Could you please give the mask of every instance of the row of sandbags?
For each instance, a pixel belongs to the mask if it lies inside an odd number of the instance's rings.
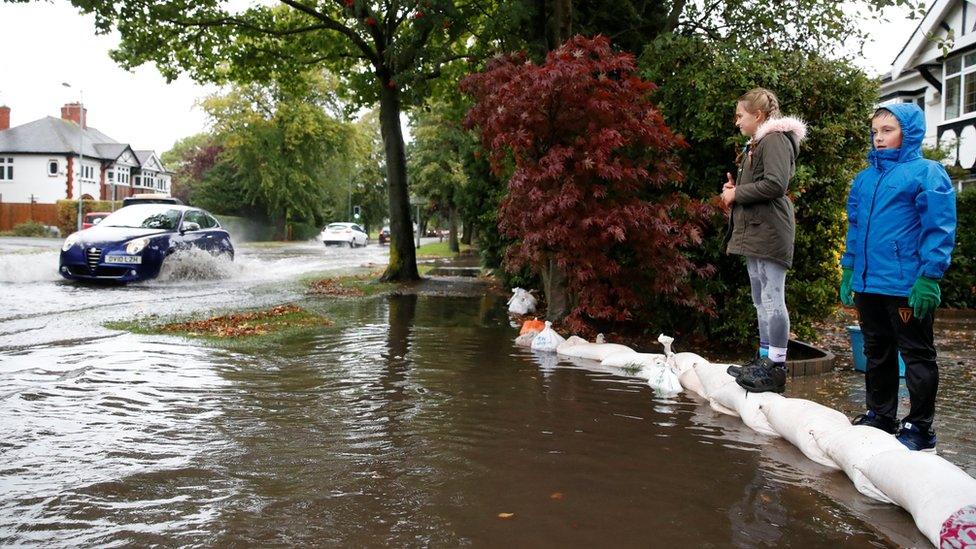
[[[938,548],[976,547],[976,480],[955,465],[934,454],[910,451],[892,436],[872,427],[852,425],[843,413],[805,399],[789,398],[773,393],[746,393],[726,371],[728,365],[711,363],[695,353],[671,353],[673,339],[663,335],[658,339],[665,347],[665,354],[638,353],[627,346],[604,342],[601,335],[594,343],[574,336],[564,340],[546,322],[543,330],[527,330],[516,339],[516,343],[542,352],[597,361],[603,366],[620,368],[646,380],[655,391],[673,394],[686,390],[703,398],[718,412],[738,417],[756,432],[773,437],[782,437],[794,445],[808,458],[820,464],[847,474],[859,492],[881,502],[897,504],[911,513],[919,530]]]

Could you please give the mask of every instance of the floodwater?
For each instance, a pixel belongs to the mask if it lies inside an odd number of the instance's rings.
[[[304,299],[297,278],[385,261],[385,249],[322,250],[320,246],[241,247],[234,265],[189,265],[155,281],[122,287],[74,285],[56,278],[56,251],[29,252],[0,245],[0,501],[0,544],[58,546],[180,545],[433,546],[532,546],[877,547],[926,545],[907,512],[859,496],[843,475],[812,464],[786,442],[766,439],[691,397],[657,397],[644,382],[582,362],[567,362],[514,347],[503,297],[463,298],[403,296],[365,300]],[[223,350],[174,337],[133,335],[101,327],[106,320],[215,311],[297,300],[333,319],[336,325],[251,352]]]

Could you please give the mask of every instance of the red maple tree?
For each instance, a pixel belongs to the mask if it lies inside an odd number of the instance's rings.
[[[694,276],[710,276],[713,266],[694,264],[683,251],[702,242],[702,224],[712,208],[677,191],[683,177],[676,152],[686,144],[668,128],[649,98],[656,86],[637,77],[634,55],[613,51],[607,38],[576,36],[549,54],[542,65],[533,64],[523,53],[493,58],[484,72],[467,76],[460,87],[477,101],[465,120],[466,127],[477,127],[497,174],[514,168],[499,215],[499,230],[517,241],[507,252],[505,268],[516,269],[527,266],[540,274],[545,265],[555,264],[564,273],[572,309],[565,321],[570,328],[581,332],[595,323],[627,321],[652,298],[707,311],[711,301],[696,294],[691,282]]]

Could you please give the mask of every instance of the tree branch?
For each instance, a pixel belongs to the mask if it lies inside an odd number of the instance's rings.
[[[307,14],[320,21],[326,29],[333,30],[348,37],[353,43],[357,47],[361,50],[374,66],[379,67],[382,63],[378,53],[371,48],[367,42],[352,29],[343,24],[326,14],[295,0],[279,0],[284,4],[289,6],[296,10]]]

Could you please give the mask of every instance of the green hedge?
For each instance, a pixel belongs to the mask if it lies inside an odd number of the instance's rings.
[[[944,306],[959,308],[976,308],[976,187],[970,187],[957,195],[957,215],[958,221],[956,233],[956,242],[950,266],[946,273],[941,286]]]
[[[74,200],[57,200],[57,225],[61,231],[62,236],[66,236],[76,231],[78,225],[77,221],[78,201]],[[108,201],[82,200],[82,206],[83,214],[95,211],[99,212],[102,211],[111,212],[121,207],[121,201],[114,202]]]

